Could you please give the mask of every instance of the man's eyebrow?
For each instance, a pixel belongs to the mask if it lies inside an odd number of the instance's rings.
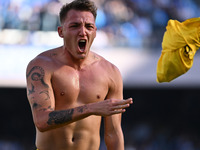
[[[76,22],[70,22],[69,25],[73,24],[77,24],[77,25],[82,23]]]
[[[87,22],[89,23],[85,23],[88,25],[96,25],[93,23]]]
[[[71,26],[69,25],[81,25],[83,23],[81,22],[71,22],[67,25]],[[89,26],[87,25],[95,26],[95,23],[87,22],[84,24],[86,25]]]

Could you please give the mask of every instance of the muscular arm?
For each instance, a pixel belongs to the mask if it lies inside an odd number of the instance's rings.
[[[105,132],[104,136],[106,145],[108,150],[124,150],[124,138],[123,133],[121,127],[121,113],[119,114],[117,114],[105,117],[104,121],[105,123]],[[122,80],[121,76],[119,72],[115,67],[114,69],[114,73],[112,73],[111,85],[110,86],[109,92],[106,98],[109,99],[123,99],[123,87]]]

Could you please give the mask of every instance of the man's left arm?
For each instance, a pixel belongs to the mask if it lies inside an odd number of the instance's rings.
[[[121,114],[116,114],[114,115],[108,116],[104,118],[104,137],[107,148],[107,150],[124,150],[124,139],[123,132],[121,126]],[[110,78],[110,86],[108,94],[106,98],[107,99],[123,99],[123,87],[122,78],[120,73],[118,69],[114,67],[114,69],[112,73],[111,72],[112,78],[111,80]]]
[[[124,139],[123,132],[121,128],[121,114],[116,114],[118,115],[114,115],[106,117],[105,118],[105,130],[104,137],[107,148],[107,150],[124,150]]]

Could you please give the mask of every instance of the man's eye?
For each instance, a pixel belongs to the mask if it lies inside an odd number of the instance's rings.
[[[77,27],[76,25],[73,25],[69,27],[72,27],[70,28]]]
[[[89,29],[93,29],[94,27],[90,25],[88,25],[87,28]]]

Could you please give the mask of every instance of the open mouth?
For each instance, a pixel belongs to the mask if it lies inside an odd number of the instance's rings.
[[[84,39],[80,40],[78,44],[81,51],[82,52],[86,51],[85,50],[86,44],[86,40],[82,40]]]

